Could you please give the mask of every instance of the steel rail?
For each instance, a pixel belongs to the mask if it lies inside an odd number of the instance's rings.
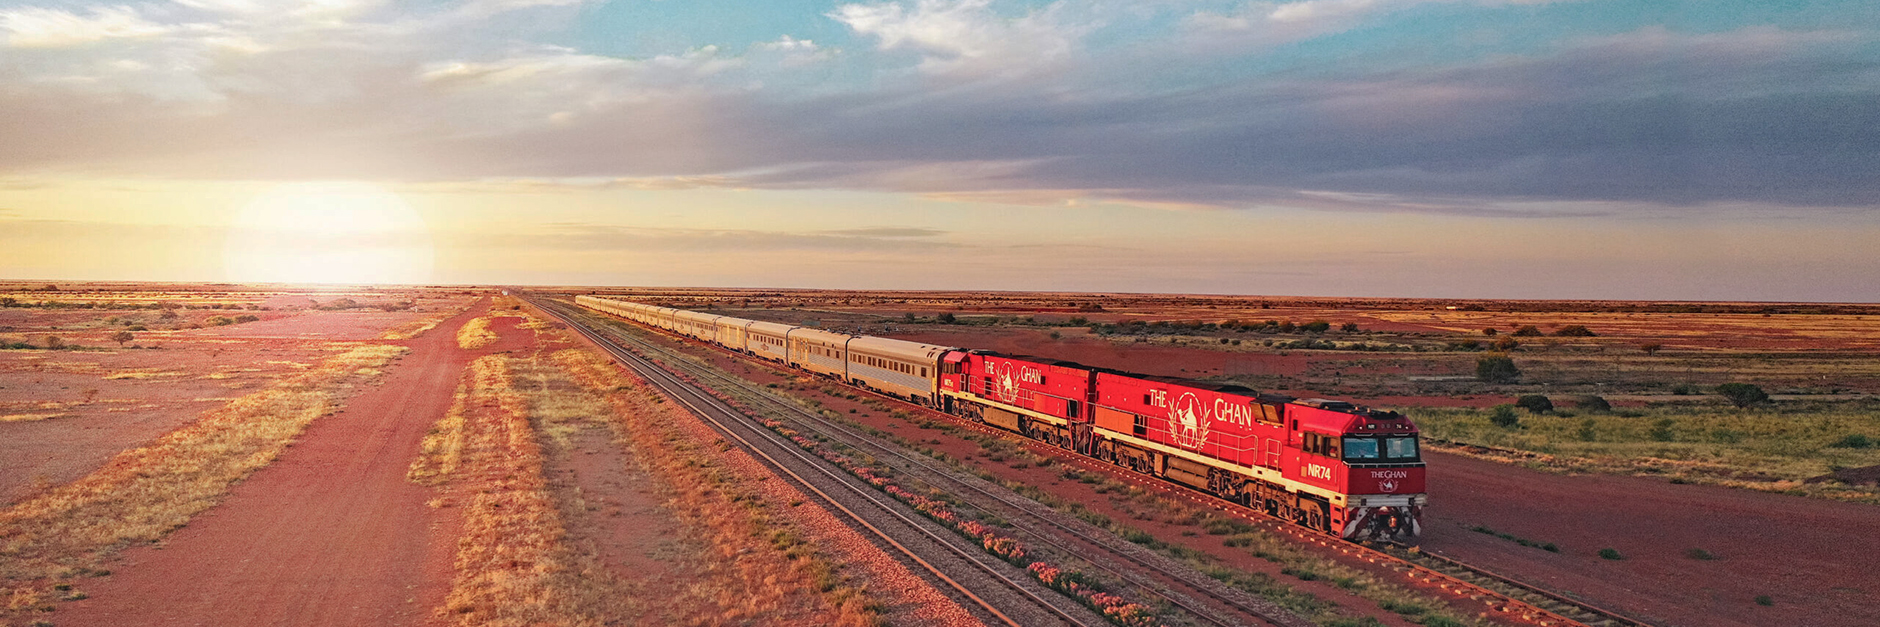
[[[733,417],[740,414],[711,397],[700,393],[650,360],[621,347],[563,313],[543,306],[530,298],[531,303],[555,316],[598,345],[623,364],[633,369],[683,405],[780,471],[919,565],[1007,625],[1022,627],[1018,622],[876,526],[822,490],[713,416],[705,408],[684,397],[689,396],[722,413]],[[975,553],[961,549],[948,539],[927,529],[870,493],[874,492],[856,487],[847,476],[827,468],[825,462],[810,455],[766,429],[746,426],[748,430],[766,438],[775,445],[928,538],[1070,624],[1086,627],[1090,625],[1008,578],[1005,574],[981,561]]]

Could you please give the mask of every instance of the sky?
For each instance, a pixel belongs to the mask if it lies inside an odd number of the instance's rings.
[[[1055,0],[465,0],[170,0],[111,2],[0,0],[0,279],[243,281],[1032,290],[1460,298],[1880,301],[1880,2],[1852,1],[1406,0]]]

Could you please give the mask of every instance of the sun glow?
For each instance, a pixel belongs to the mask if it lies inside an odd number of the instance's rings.
[[[399,196],[376,186],[359,183],[294,183],[273,187],[241,209],[230,231],[225,251],[225,271],[230,281],[329,284],[414,284],[430,282],[435,255],[430,233],[422,219]]]

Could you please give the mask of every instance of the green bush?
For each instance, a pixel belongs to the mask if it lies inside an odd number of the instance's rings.
[[[1520,371],[1511,358],[1505,355],[1486,355],[1478,359],[1476,367],[1476,375],[1479,380],[1490,383],[1510,383],[1516,381],[1520,376]]]
[[[1577,439],[1582,442],[1592,442],[1597,441],[1598,437],[1597,432],[1597,421],[1592,418],[1586,418],[1579,425],[1576,435]]]
[[[1330,323],[1323,320],[1317,320],[1305,324],[1300,327],[1303,330],[1310,333],[1324,333],[1330,329]]]
[[[1511,334],[1517,337],[1539,337],[1544,334],[1534,325],[1526,325],[1520,327]]]
[[[1511,429],[1519,426],[1519,418],[1514,410],[1514,406],[1505,404],[1492,407],[1490,415],[1490,422],[1497,426],[1504,428]]]
[[[1601,396],[1595,395],[1584,395],[1575,398],[1576,407],[1583,411],[1601,413],[1610,412],[1612,408],[1609,402]]]
[[[1546,413],[1553,410],[1554,406],[1550,399],[1543,395],[1534,394],[1536,395],[1526,395],[1520,396],[1514,404],[1516,407],[1525,409],[1531,413],[1538,414]]]
[[[1863,434],[1848,434],[1830,446],[1845,448],[1867,448],[1873,445],[1873,440]]]
[[[1654,441],[1663,442],[1669,442],[1675,439],[1672,428],[1675,423],[1674,419],[1670,418],[1663,418],[1654,422],[1649,434],[1650,438]]]
[[[1598,553],[1599,557],[1609,560],[1623,560],[1624,558],[1616,549],[1610,548],[1601,548]]]
[[[1566,325],[1555,331],[1553,335],[1560,337],[1596,337],[1596,334],[1583,325]]]
[[[1716,392],[1728,400],[1737,407],[1745,408],[1768,401],[1769,397],[1759,386],[1743,383],[1726,383],[1717,386]]]

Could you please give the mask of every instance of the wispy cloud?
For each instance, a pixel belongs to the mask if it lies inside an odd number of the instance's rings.
[[[17,48],[54,48],[79,46],[111,39],[148,38],[173,32],[174,28],[144,19],[135,8],[127,6],[96,7],[84,14],[59,9],[37,8],[23,8],[0,11],[0,31],[6,32],[6,46]]]
[[[1079,47],[1078,40],[1089,28],[1065,21],[1061,8],[1065,5],[1055,4],[1015,17],[1002,16],[992,8],[990,0],[916,0],[910,3],[895,2],[841,5],[828,16],[864,35],[875,38],[881,51],[912,51],[921,55],[920,69],[931,74],[970,78],[991,77],[1009,78],[1033,74],[1066,61]]]

